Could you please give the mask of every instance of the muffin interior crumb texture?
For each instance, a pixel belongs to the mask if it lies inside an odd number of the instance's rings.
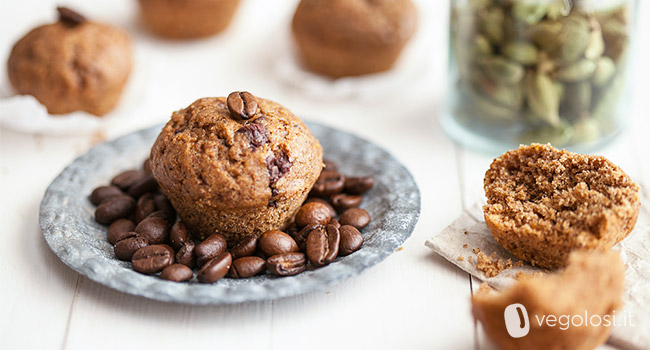
[[[477,254],[476,268],[480,271],[484,273],[485,277],[489,278],[494,277],[498,275],[504,270],[509,269],[515,267],[519,267],[523,266],[523,262],[520,261],[513,263],[510,258],[504,260],[496,257],[496,252],[489,255],[479,251]]]
[[[629,213],[639,206],[638,187],[620,168],[601,156],[583,155],[558,150],[549,145],[534,144],[529,146],[521,146],[518,150],[510,151],[495,159],[485,177],[485,189],[488,203],[484,208],[485,214],[502,227],[508,230],[522,230],[535,236],[546,235],[546,241],[570,241],[578,245],[588,245],[589,241],[601,239],[611,229],[617,218],[637,217]]]

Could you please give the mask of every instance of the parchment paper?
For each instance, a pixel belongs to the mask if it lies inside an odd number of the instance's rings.
[[[626,267],[624,302],[623,308],[617,311],[617,315],[630,315],[631,325],[613,327],[608,343],[622,349],[650,349],[650,213],[647,206],[650,202],[645,194],[641,190],[641,209],[637,223],[632,233],[614,248],[620,251],[621,258]],[[474,205],[440,233],[426,241],[425,245],[455,265],[498,290],[506,288],[517,281],[513,278],[518,272],[531,273],[545,270],[526,264],[501,271],[499,275],[488,278],[479,270],[475,267],[476,257],[472,250],[479,247],[482,253],[489,255],[495,252],[497,258],[506,259],[511,258],[513,263],[519,261],[496,242],[487,228],[483,218],[482,207],[483,203],[478,202]],[[467,261],[470,255],[474,263]],[[459,255],[463,257],[462,261],[458,259]],[[466,243],[467,247],[463,248]]]

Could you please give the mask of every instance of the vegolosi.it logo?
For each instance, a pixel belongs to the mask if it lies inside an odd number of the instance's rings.
[[[504,313],[504,317],[507,331],[510,336],[514,338],[520,338],[528,334],[530,330],[530,323],[527,311],[525,307],[522,304],[516,303],[506,306]]]
[[[507,331],[510,336],[514,338],[520,338],[526,336],[530,331],[530,323],[534,320],[536,328],[549,327],[557,327],[563,331],[573,327],[596,327],[625,326],[635,327],[634,314],[625,313],[617,315],[615,310],[610,314],[601,315],[599,314],[590,314],[587,310],[582,314],[566,314],[558,315],[550,314],[546,315],[542,314],[534,314],[532,321],[529,317],[527,310],[523,304],[515,303],[507,306],[504,311],[504,319]]]

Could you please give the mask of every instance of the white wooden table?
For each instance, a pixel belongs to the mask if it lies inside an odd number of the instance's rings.
[[[265,53],[259,50],[270,37],[284,35],[296,1],[244,0],[229,30],[220,36],[194,42],[167,42],[149,36],[136,22],[136,0],[71,0],[64,3],[92,18],[119,25],[130,31],[139,58],[135,69],[148,69],[151,83],[137,112],[124,122],[111,124],[102,134],[60,137],[26,134],[0,129],[0,349],[174,348],[178,349],[219,348],[293,349],[304,348],[453,349],[485,349],[491,347],[472,319],[469,300],[479,283],[423,246],[424,241],[448,225],[463,210],[482,197],[482,177],[493,156],[470,153],[449,141],[436,121],[443,111],[446,89],[447,25],[448,1],[420,1],[421,19],[430,30],[422,35],[436,46],[419,84],[405,84],[388,98],[332,100],[314,97],[269,77]],[[46,246],[38,225],[38,206],[47,185],[73,159],[104,138],[111,138],[167,120],[171,113],[204,96],[222,96],[239,89],[278,101],[306,118],[358,134],[388,149],[410,169],[422,192],[422,214],[414,233],[399,251],[361,275],[326,290],[280,300],[228,306],[197,307],[156,302],[110,290],[84,278],[65,266]],[[645,2],[640,14],[639,42],[643,42],[637,58],[632,128],[599,152],[619,165],[647,189],[650,184],[650,128],[648,88],[649,78],[650,6]],[[29,29],[54,18],[55,0],[3,1],[0,5],[0,61],[5,62],[12,44]],[[7,79],[4,67],[0,79]]]

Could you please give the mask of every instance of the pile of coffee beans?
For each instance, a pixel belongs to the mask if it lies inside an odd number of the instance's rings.
[[[198,240],[181,220],[177,220],[176,212],[152,176],[149,160],[145,160],[141,170],[129,170],[114,177],[109,185],[97,187],[90,195],[90,201],[96,206],[95,221],[108,226],[107,239],[114,247],[115,256],[121,260],[131,262],[134,270],[144,274],[159,274],[161,278],[177,282],[188,281],[195,277],[200,283],[213,283],[224,277],[235,278],[248,278],[267,272],[279,276],[290,276],[302,272],[310,265],[314,268],[328,265],[337,257],[351,254],[362,246],[364,239],[360,231],[370,223],[369,213],[359,207],[363,199],[362,195],[373,187],[375,181],[370,177],[344,177],[333,162],[325,161],[326,166],[311,190],[309,197],[297,212],[294,221],[285,231],[268,231],[259,236],[251,234],[229,249],[225,237],[217,233],[211,235],[202,241]]]

